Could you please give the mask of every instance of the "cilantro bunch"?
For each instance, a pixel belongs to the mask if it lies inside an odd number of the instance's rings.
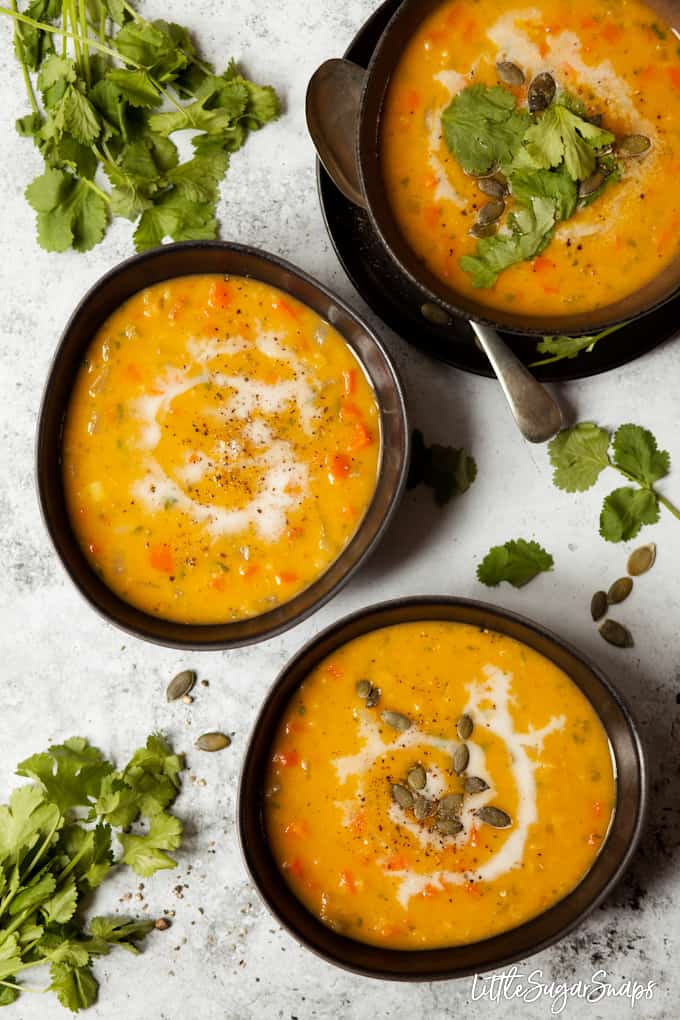
[[[14,0],[11,8],[0,7],[0,12],[15,20],[14,50],[21,68],[32,112],[17,122],[18,133],[33,139],[45,162],[45,170],[26,189],[27,200],[36,211],[39,244],[48,251],[89,250],[102,239],[111,216],[121,216],[137,223],[133,239],[138,250],[154,247],[169,237],[177,241],[216,237],[215,204],[231,155],[243,146],[248,134],[280,116],[280,104],[273,87],[257,85],[242,76],[232,61],[222,75],[198,56],[187,28],[160,19],[151,22],[141,17],[126,0],[31,0],[25,12],[18,11]],[[192,158],[181,162],[171,135],[180,129],[194,129]]]
[[[667,451],[658,449],[657,441],[650,431],[634,424],[623,424],[612,437],[608,431],[591,422],[582,422],[559,433],[549,444],[550,459],[554,468],[553,481],[558,488],[568,492],[585,491],[592,487],[606,467],[612,467],[634,484],[617,488],[605,498],[600,515],[600,534],[605,540],[613,542],[625,541],[635,537],[643,525],[657,523],[659,516],[659,506],[663,505],[674,516],[680,520],[680,511],[655,488],[655,484],[670,472],[670,456]]]
[[[150,876],[157,870],[176,866],[167,851],[179,847],[183,830],[180,820],[166,810],[176,797],[183,763],[161,736],[152,735],[121,772],[83,738],[75,737],[21,762],[16,773],[34,781],[14,790],[7,805],[0,806],[0,1006],[14,1002],[24,988],[23,974],[43,965],[50,967],[50,985],[42,991],[53,990],[63,1005],[74,1012],[95,1002],[99,986],[91,969],[92,960],[109,952],[115,945],[137,953],[136,943],[154,926],[154,921],[134,921],[114,916],[93,918],[85,930],[77,917],[78,906],[95,890],[117,864],[127,864],[139,875]],[[114,832],[123,854],[115,861],[112,847]]]
[[[504,174],[515,204],[507,219],[507,230],[479,239],[475,254],[462,256],[460,266],[468,272],[475,287],[486,288],[493,285],[502,271],[512,265],[538,256],[551,241],[557,224],[573,215],[579,203],[588,204],[596,199],[608,184],[620,177],[620,169],[614,157],[602,153],[614,142],[614,135],[587,120],[581,101],[567,92],[560,92],[541,115],[518,108],[513,93],[499,85],[491,87],[478,83],[466,88],[454,97],[442,115],[442,131],[447,146],[468,174],[479,176],[498,170]],[[579,198],[579,184],[592,176],[598,166],[602,171],[602,182],[585,197]]]

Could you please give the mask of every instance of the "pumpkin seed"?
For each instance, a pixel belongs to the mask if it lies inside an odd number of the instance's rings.
[[[605,169],[601,167],[595,170],[593,174],[585,180],[580,182],[578,189],[578,197],[581,199],[588,197],[597,191],[607,178],[608,174]]]
[[[638,576],[647,572],[654,564],[656,556],[656,545],[651,543],[640,547],[633,551],[628,560],[627,569],[629,574],[633,576]]]
[[[465,771],[469,762],[469,750],[466,744],[460,743],[456,748],[453,754],[452,759],[453,770],[457,776]]]
[[[175,676],[170,682],[166,690],[166,697],[168,702],[180,699],[189,693],[196,683],[197,675],[194,670],[183,670]]]
[[[415,795],[413,808],[414,812],[414,816],[417,821],[421,821],[433,813],[434,807],[434,802],[421,795]]]
[[[463,830],[463,824],[458,819],[450,818],[446,818],[437,822],[436,827],[437,830],[441,835],[450,836],[456,835]]]
[[[496,199],[504,199],[508,193],[507,185],[497,177],[492,177],[480,180],[477,186],[482,193]]]
[[[410,790],[400,784],[392,784],[391,791],[393,799],[398,805],[405,810],[408,810],[412,808],[414,804],[414,797]]]
[[[366,707],[371,708],[376,707],[380,700],[381,693],[380,689],[376,687],[372,687],[370,691],[365,700]]]
[[[605,641],[617,647],[626,648],[634,646],[634,642],[631,632],[623,625],[611,619],[606,619],[599,629],[599,632]]]
[[[230,746],[231,740],[228,736],[220,732],[209,732],[198,737],[194,745],[196,749],[209,752],[215,752]]]
[[[510,61],[498,61],[496,64],[496,69],[499,80],[508,85],[517,86],[524,84],[525,76],[520,67],[516,64]]]
[[[381,713],[381,718],[384,723],[399,732],[405,732],[411,725],[410,720],[402,714],[397,712],[387,710]]]
[[[439,802],[437,808],[437,813],[440,818],[447,818],[459,815],[462,809],[463,801],[463,795],[458,793],[445,795]]]
[[[505,209],[505,203],[499,199],[495,199],[487,203],[480,208],[477,219],[477,223],[481,226],[487,226],[499,220]]]
[[[556,86],[554,78],[547,72],[543,72],[535,77],[530,84],[528,92],[528,108],[531,113],[539,112],[545,110],[550,105],[554,98],[556,90]]]
[[[412,789],[421,790],[426,786],[426,773],[423,767],[419,765],[417,765],[408,772],[407,779],[408,784]]]
[[[465,778],[464,783],[464,789],[467,794],[475,794],[489,790],[489,785],[482,777],[470,776]]]
[[[356,686],[356,690],[357,694],[361,699],[365,700],[371,692],[372,686],[369,680],[365,679],[361,679]]]
[[[607,611],[608,601],[607,593],[601,590],[594,593],[591,600],[590,609],[592,619],[596,622],[603,618]]]
[[[617,154],[623,158],[629,158],[643,156],[651,147],[651,141],[647,136],[640,134],[632,134],[619,139],[616,145]]]
[[[465,740],[469,739],[473,731],[474,725],[471,718],[468,714],[464,714],[458,719],[457,726],[457,732],[460,739]]]
[[[504,828],[510,826],[512,822],[510,815],[502,809],[492,806],[485,806],[478,809],[475,813],[478,818],[483,822],[488,825],[495,828]]]
[[[631,577],[625,576],[615,581],[610,587],[607,594],[608,604],[617,604],[625,600],[631,593],[633,586],[633,581]]]
[[[429,322],[435,325],[447,325],[450,321],[450,316],[446,311],[434,303],[427,302],[422,304],[420,310],[423,317]]]
[[[477,222],[472,225],[469,231],[470,235],[477,238],[481,238],[490,236],[496,232],[496,226],[494,223],[484,224]]]

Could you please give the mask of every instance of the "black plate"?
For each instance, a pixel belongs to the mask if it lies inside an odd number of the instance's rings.
[[[463,370],[489,377],[494,376],[486,358],[476,345],[471,329],[464,319],[458,317],[445,327],[430,324],[420,313],[422,297],[416,287],[399,271],[383,248],[372,228],[367,214],[344,197],[317,160],[318,189],[326,227],[337,255],[350,280],[373,311],[405,340],[434,357]],[[637,358],[676,334],[680,317],[680,297],[600,341],[590,353],[583,353],[575,358],[535,368],[534,375],[544,381],[560,381],[587,377],[619,367]],[[400,0],[386,0],[364,24],[344,55],[363,67],[367,67],[381,34],[399,5]],[[537,360],[536,338],[503,333],[525,365]]]

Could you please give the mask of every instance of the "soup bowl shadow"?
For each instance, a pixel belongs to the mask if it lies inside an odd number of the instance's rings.
[[[642,835],[647,797],[646,762],[636,727],[624,702],[599,669],[557,637],[523,617],[471,600],[440,596],[418,597],[383,602],[352,614],[320,633],[294,656],[276,680],[255,722],[240,777],[237,817],[242,853],[252,880],[270,911],[295,939],[328,962],[358,974],[387,980],[424,981],[460,978],[509,965],[551,945],[571,931],[608,896],[627,868]],[[264,785],[278,724],[291,697],[308,674],[339,646],[375,629],[415,621],[455,621],[503,633],[535,649],[567,673],[589,700],[608,734],[617,781],[616,805],[606,840],[589,871],[569,894],[538,916],[513,929],[473,944],[422,950],[399,950],[360,943],[328,928],[301,904],[282,877],[268,844],[264,810]]]
[[[36,476],[39,501],[45,525],[57,553],[72,581],[91,606],[110,622],[139,638],[165,646],[201,650],[234,648],[269,639],[305,619],[332,598],[358,570],[378,544],[393,515],[405,486],[410,450],[408,420],[400,381],[391,359],[373,330],[340,299],[294,265],[258,249],[230,243],[205,241],[167,245],[127,259],[101,278],[82,299],[66,326],[52,362],[39,415],[36,443]],[[380,416],[381,450],[374,496],[353,537],[324,573],[296,597],[257,616],[213,624],[189,624],[161,619],[138,609],[115,594],[88,562],[70,523],[63,482],[62,441],[65,418],[73,385],[89,344],[102,324],[123,302],[142,289],[167,279],[198,274],[238,275],[258,280],[292,295],[332,325],[340,333],[358,359],[374,389]]]

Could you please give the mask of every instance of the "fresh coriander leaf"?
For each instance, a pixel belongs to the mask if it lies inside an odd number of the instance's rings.
[[[586,107],[583,101],[576,95],[566,90],[561,90],[558,95],[557,101],[559,105],[566,107],[570,111],[579,117],[586,119]]]
[[[537,353],[549,355],[545,358],[531,363],[530,367],[535,367],[577,357],[582,351],[591,352],[597,342],[609,335],[623,328],[628,323],[624,323],[617,326],[610,327],[596,334],[578,337],[554,336],[544,336],[537,346]]]
[[[21,969],[22,961],[18,937],[15,933],[4,935],[3,941],[0,944],[0,980],[4,980],[14,975],[17,971]]]
[[[509,266],[533,257],[540,253],[551,240],[556,218],[555,202],[547,198],[535,197],[531,199],[531,207],[523,207],[510,214],[508,221],[510,232],[496,234],[479,240],[475,255],[461,256],[460,267],[470,274],[473,286],[480,288],[492,287],[501,272]]]
[[[624,424],[617,429],[613,439],[613,463],[642,486],[649,487],[668,474],[670,467],[670,457],[668,452],[658,449],[656,439],[650,431],[639,426],[631,424]]]
[[[220,151],[208,156],[198,156],[170,170],[167,175],[167,180],[176,187],[178,192],[189,201],[195,203],[215,202],[217,197],[217,186],[223,177],[228,165],[229,159],[227,154]]]
[[[18,999],[20,992],[18,988],[6,986],[0,986],[0,1007],[11,1005]]]
[[[134,235],[135,245],[139,251],[161,244],[165,237],[170,237],[176,241],[195,239],[211,239],[217,235],[217,224],[214,214],[214,205],[210,203],[199,205],[190,201],[174,189],[155,202],[154,206],[143,213]]]
[[[231,127],[218,133],[202,133],[194,136],[191,141],[197,156],[211,156],[217,152],[223,151],[227,153],[232,153],[238,151],[246,141],[248,131],[241,123],[236,123]]]
[[[447,146],[468,173],[483,173],[496,164],[503,166],[509,165],[520,148],[523,136],[531,121],[528,113],[517,109],[514,96],[507,90],[497,85],[490,88],[482,84],[474,84],[459,92],[444,111],[441,119],[444,138]]]
[[[553,557],[536,542],[518,539],[508,541],[504,545],[493,547],[479,565],[477,571],[477,577],[485,585],[494,587],[506,580],[516,588],[523,587],[539,573],[552,570],[554,562]]]
[[[76,69],[73,61],[67,58],[54,54],[50,54],[42,63],[37,79],[37,85],[41,92],[45,92],[51,87],[59,81],[64,81],[67,83],[72,83],[76,81]]]
[[[118,32],[114,39],[114,44],[119,53],[131,62],[148,70],[157,81],[165,82],[170,81],[182,70],[188,66],[193,57],[179,50],[166,30],[164,23],[159,21],[153,23],[140,19],[127,22]]]
[[[143,920],[139,921],[122,918],[118,916],[99,916],[91,920],[88,933],[93,939],[95,943],[102,942],[108,945],[118,946],[134,954],[139,952],[136,943],[144,938],[154,927],[154,920]]]
[[[124,850],[122,861],[127,864],[140,876],[149,877],[158,870],[176,867],[176,861],[163,851],[177,848],[181,841],[182,825],[179,819],[166,813],[161,813],[153,816],[147,833],[143,835],[129,834],[122,834],[119,838]]]
[[[37,70],[46,56],[53,52],[53,42],[49,34],[31,25],[16,21],[14,35],[14,47],[16,58],[30,70]],[[29,17],[35,21],[49,21],[61,16],[61,0],[32,0],[24,12]]]
[[[98,138],[101,128],[100,121],[96,110],[88,98],[77,88],[73,85],[68,85],[62,99],[54,114],[54,123],[59,132],[67,132],[84,144],[89,144]]]
[[[554,468],[553,481],[554,485],[567,492],[585,491],[594,485],[601,472],[609,463],[608,453],[610,438],[608,431],[590,422],[584,422],[561,431],[549,444],[548,448],[551,462]]]
[[[238,81],[245,85],[248,95],[247,105],[241,119],[248,130],[258,130],[270,122],[279,118],[281,111],[281,106],[279,98],[274,88],[270,86],[261,86],[239,76]]]
[[[41,130],[43,123],[43,119],[41,113],[32,113],[20,118],[15,121],[15,127],[18,134],[23,137],[35,137]]]
[[[112,83],[132,106],[146,108],[159,106],[162,101],[158,88],[146,70],[117,69],[108,71],[106,80]]]
[[[29,909],[33,909],[52,896],[56,888],[56,880],[52,874],[47,873],[31,882],[15,895],[10,904],[8,910],[10,916],[15,917]]]
[[[213,134],[228,131],[233,125],[234,120],[244,115],[248,104],[249,96],[246,86],[237,81],[220,84],[218,90],[209,90],[200,98],[179,110],[151,115],[149,119],[149,127],[153,131],[166,136],[174,131],[188,129],[203,131]],[[221,79],[214,79],[219,83]]]
[[[421,431],[417,429],[413,431],[412,442],[411,461],[407,483],[407,488],[412,488],[421,483],[433,488],[436,502],[442,505],[446,503],[455,495],[463,494],[475,480],[477,472],[476,462],[464,450],[437,444],[427,448]]]
[[[106,77],[95,84],[88,95],[94,106],[104,120],[109,133],[114,132],[125,137],[127,133],[125,120],[128,103],[120,89]]]
[[[563,159],[569,176],[574,180],[585,180],[594,172],[596,164],[596,150],[614,141],[614,136],[573,113],[563,105],[552,103],[536,123],[528,128],[523,138],[528,156],[537,167],[546,169],[558,166]]]
[[[71,738],[61,745],[54,745],[46,752],[32,756],[19,764],[16,771],[18,775],[34,779],[41,783],[49,799],[56,803],[62,812],[74,806],[88,806],[93,798],[97,796],[103,778],[113,770],[111,764],[103,758],[101,752],[82,738]]]
[[[128,828],[138,816],[140,811],[138,794],[124,780],[121,773],[116,773],[106,777],[102,783],[99,795],[92,808],[93,815],[102,819],[115,828]]]
[[[108,210],[106,201],[82,181],[61,170],[48,169],[31,183],[26,190],[26,197],[32,207],[37,211],[38,234],[39,244],[48,251],[63,251],[72,246],[79,251],[87,251],[100,241],[103,236],[108,220]]]
[[[52,963],[75,967],[85,966],[88,962],[89,954],[86,944],[74,938],[67,938],[63,932],[50,932],[43,937],[40,944],[40,950],[45,959]]]
[[[659,514],[658,499],[653,491],[646,489],[635,489],[631,487],[623,487],[615,490],[605,498],[600,517],[600,534],[607,541],[613,542],[626,541],[635,537],[643,524],[653,524],[658,520]]]
[[[97,1001],[98,985],[89,966],[79,967],[71,967],[65,964],[52,964],[51,969],[51,982],[50,989],[55,992],[61,1004],[73,1012],[89,1007]]]
[[[0,860],[13,860],[25,848],[31,849],[38,841],[44,841],[52,833],[58,832],[63,823],[63,817],[56,804],[48,802],[42,789],[34,785],[24,785],[14,790],[11,795],[9,805],[0,805]]]
[[[64,924],[72,918],[77,906],[78,892],[74,876],[70,876],[67,880],[54,894],[40,906],[45,920],[45,924]]]
[[[558,170],[550,170],[540,169],[536,170],[524,169],[513,171],[510,177],[510,184],[513,197],[523,205],[530,206],[534,197],[540,197],[553,200],[555,209],[555,219],[560,220],[567,219],[572,216],[576,208],[577,200],[577,188],[575,183],[564,170],[563,164]]]

